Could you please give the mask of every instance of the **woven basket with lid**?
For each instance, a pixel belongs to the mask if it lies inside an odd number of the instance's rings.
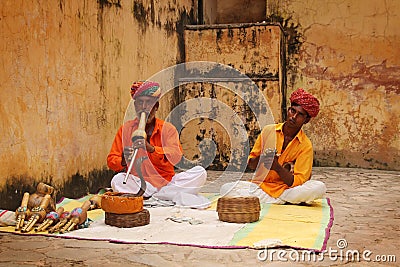
[[[101,203],[103,211],[118,214],[129,214],[139,212],[143,210],[143,196],[137,197],[133,197],[129,194],[118,192],[106,192],[102,197]]]
[[[218,199],[217,205],[217,209],[219,220],[227,222],[238,223],[247,223],[254,222],[259,220],[260,212],[260,205],[259,198],[250,196],[248,197],[222,197]]]

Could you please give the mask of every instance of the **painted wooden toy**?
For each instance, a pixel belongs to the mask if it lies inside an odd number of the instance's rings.
[[[91,204],[92,203],[88,200],[83,203],[81,207],[77,208],[75,208],[71,211],[68,222],[61,228],[59,232],[62,233],[70,231],[77,227],[79,225],[85,222],[87,218],[87,212],[90,208]]]
[[[36,232],[43,231],[44,231],[53,224],[58,222],[62,213],[64,212],[64,208],[63,207],[59,207],[56,211],[52,211],[46,215],[46,217],[44,221],[37,227],[35,229]]]
[[[70,217],[70,213],[69,211],[65,211],[60,214],[59,221],[47,231],[50,233],[54,233],[57,232],[67,223],[68,223]]]
[[[18,207],[15,213],[16,217],[16,224],[15,231],[17,231],[21,230],[24,225],[25,218],[28,218],[30,215],[30,211],[28,208],[29,194],[27,191],[23,196],[20,207]]]
[[[31,209],[31,215],[27,223],[21,230],[21,232],[30,232],[36,223],[41,223],[45,218],[47,213],[46,210],[50,202],[51,196],[47,194],[42,200],[39,206],[35,207]]]
[[[98,194],[97,194],[93,196],[89,199],[89,200],[91,204],[89,210],[100,209],[102,208],[102,196]]]
[[[36,190],[36,192],[35,192],[29,196],[28,208],[32,209],[32,208],[40,206],[40,204],[42,200],[46,195],[50,195],[51,197],[49,200],[49,204],[46,208],[46,213],[49,213],[50,211],[54,211],[56,210],[55,199],[55,191],[54,187],[51,186],[41,182],[37,185]]]

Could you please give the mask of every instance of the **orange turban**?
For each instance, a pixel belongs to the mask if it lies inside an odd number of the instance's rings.
[[[301,106],[311,117],[316,117],[319,112],[319,108],[320,104],[317,98],[315,97],[311,94],[305,91],[301,88],[299,88],[291,94],[290,99],[290,103],[295,103]]]
[[[152,96],[158,98],[160,97],[161,93],[160,86],[158,83],[149,81],[137,81],[139,82],[134,82],[131,87],[131,91],[130,92],[133,99],[134,99],[139,96]]]

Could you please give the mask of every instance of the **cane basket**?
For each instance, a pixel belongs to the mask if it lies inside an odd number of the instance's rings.
[[[147,209],[143,209],[142,211],[136,213],[126,214],[117,214],[113,213],[105,212],[105,224],[122,228],[129,228],[146,225],[150,223],[150,214],[148,210]]]
[[[117,214],[130,214],[139,212],[143,210],[143,196],[136,197],[138,196],[130,196],[130,194],[119,192],[107,192],[102,195],[101,203],[101,207],[105,212]]]
[[[219,220],[226,222],[239,223],[247,223],[254,222],[259,220],[260,212],[260,203],[258,197],[222,197],[218,199],[217,205],[217,209]]]

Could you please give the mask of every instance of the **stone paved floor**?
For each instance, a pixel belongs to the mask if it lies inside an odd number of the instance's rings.
[[[284,262],[277,259],[262,261],[257,258],[260,251],[249,249],[211,249],[172,245],[118,244],[101,241],[91,241],[0,233],[1,246],[0,251],[0,266],[123,266],[238,266],[304,266],[308,265],[321,266],[335,266],[339,265],[354,266],[400,266],[400,241],[399,237],[400,229],[400,172],[395,172],[359,169],[333,168],[315,168],[313,177],[326,183],[328,190],[327,194],[334,209],[334,224],[331,230],[331,236],[328,242],[328,249],[338,249],[337,244],[338,240],[345,239],[347,246],[344,252],[360,253],[360,262],[351,261],[351,257],[340,257],[340,253],[336,253],[331,250],[331,256],[324,254],[323,260],[292,262]],[[237,174],[232,174],[221,177],[222,172],[209,171],[209,184],[203,190],[215,193],[221,184],[231,179],[237,178]],[[373,259],[377,256],[392,262],[368,262],[362,259],[362,252],[368,258]],[[247,173],[243,178],[252,176]]]

